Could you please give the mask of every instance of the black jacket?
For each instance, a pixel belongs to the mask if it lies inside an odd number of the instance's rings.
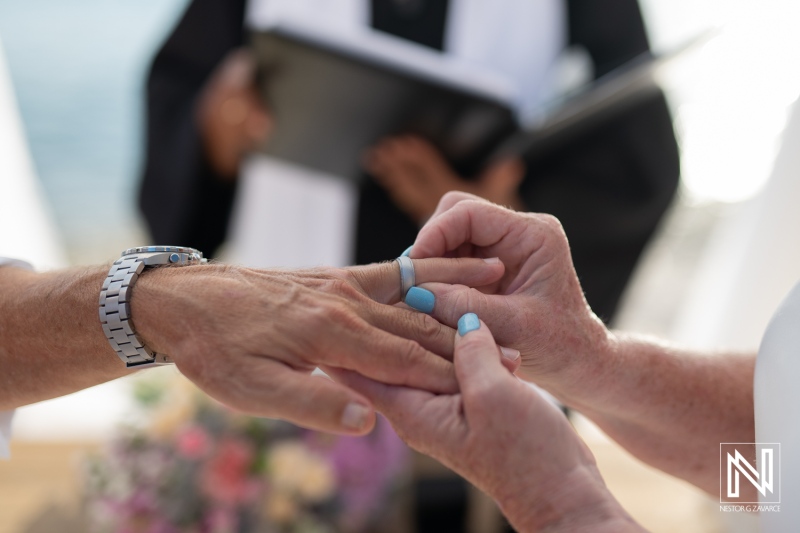
[[[631,109],[551,151],[527,160],[528,172],[520,191],[530,211],[554,213],[561,221],[570,240],[575,265],[592,309],[606,320],[611,318],[636,262],[674,195],[679,177],[679,159],[670,117],[663,95],[657,93]],[[193,0],[151,65],[147,86],[147,135],[146,160],[139,201],[155,242],[192,246],[212,254],[225,238],[235,192],[235,183],[226,183],[216,177],[205,159],[194,119],[194,103],[211,72],[230,50],[245,43],[243,28],[244,0]],[[568,0],[570,42],[584,46],[593,59],[598,77],[649,49],[637,0]],[[394,258],[415,239],[418,227],[394,205],[380,187],[371,180],[364,180],[360,193],[355,263],[364,263]],[[378,11],[382,0],[373,0],[373,26],[401,35],[408,30]],[[439,48],[442,40],[435,27],[424,35],[410,34],[406,37]]]

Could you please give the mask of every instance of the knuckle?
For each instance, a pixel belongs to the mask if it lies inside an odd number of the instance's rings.
[[[413,320],[417,323],[412,326],[418,331],[422,338],[434,340],[441,338],[445,335],[445,327],[441,323],[431,316],[423,313],[415,313],[411,315]]]
[[[318,299],[307,299],[298,306],[301,319],[305,327],[312,331],[319,332],[324,331],[331,320],[329,318],[332,313],[336,312],[336,309],[327,298]]]
[[[400,353],[400,362],[403,364],[404,368],[411,368],[411,366],[425,358],[426,352],[424,348],[417,342],[412,340],[408,340]]]
[[[452,206],[458,203],[467,199],[472,198],[472,196],[466,193],[459,191],[449,191],[442,196],[440,203],[444,205],[448,205]]]
[[[558,235],[564,235],[563,227],[559,219],[554,216],[550,214],[544,213],[540,214],[536,213],[535,216],[542,226],[546,228],[551,234]]]
[[[354,287],[360,289],[365,289],[373,285],[380,280],[392,274],[397,267],[394,261],[385,262],[351,268],[343,270],[347,273],[349,280]]]
[[[354,300],[360,297],[361,293],[356,286],[357,281],[352,273],[343,270],[341,275],[330,280],[326,291],[349,300]]]
[[[341,328],[351,331],[361,329],[363,322],[360,317],[353,312],[349,307],[342,302],[338,302],[329,305],[323,314],[323,318],[328,323],[332,323]]]
[[[453,310],[458,314],[462,314],[468,312],[473,312],[479,315],[485,310],[486,302],[486,296],[478,290],[474,288],[467,288],[465,287],[455,295]],[[456,321],[461,315],[453,317]]]

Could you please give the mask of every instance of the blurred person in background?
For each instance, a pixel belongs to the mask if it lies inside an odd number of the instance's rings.
[[[570,238],[574,263],[591,306],[603,320],[610,322],[638,259],[672,200],[679,180],[679,161],[670,115],[662,93],[655,93],[629,109],[544,152],[529,158],[507,160],[486,168],[452,168],[434,148],[417,138],[387,139],[366,157],[368,176],[359,184],[354,262],[360,264],[391,259],[408,246],[443,194],[450,190],[465,190],[517,209],[551,213],[561,220]],[[147,84],[147,150],[139,202],[152,234],[157,241],[185,243],[214,253],[227,237],[242,158],[268,139],[272,124],[269,110],[261,100],[254,82],[255,63],[247,50],[246,1],[193,0],[153,61]],[[459,55],[513,79],[523,93],[517,111],[521,116],[545,102],[549,71],[567,45],[583,51],[592,64],[591,77],[597,78],[650,50],[637,0],[505,0],[488,4],[463,0],[343,0],[334,7],[314,0],[262,0],[276,4],[289,1],[293,10],[330,15],[330,24],[353,24],[339,19],[354,11],[362,16],[358,23],[446,54]],[[417,503],[420,531],[463,531],[467,490],[446,480],[439,485],[418,489],[437,496]]]
[[[411,241],[444,192],[453,189],[465,190],[523,210],[552,213],[562,221],[571,239],[576,266],[593,309],[606,321],[612,319],[620,297],[641,252],[670,203],[679,181],[679,160],[671,120],[663,95],[659,93],[555,148],[525,161],[511,160],[487,169],[451,169],[436,151],[419,139],[394,139],[378,145],[368,166],[378,179],[365,179],[360,190],[354,263],[363,264],[395,258]],[[194,0],[155,58],[150,71],[147,88],[148,115],[146,160],[139,201],[153,237],[160,242],[183,242],[213,254],[226,237],[241,159],[269,136],[271,116],[255,88],[253,58],[238,50],[248,42],[243,24],[245,1]],[[505,0],[483,9],[480,33],[463,39],[477,42],[469,52],[448,49],[456,33],[477,29],[463,21],[475,2],[406,0],[363,0],[365,21],[372,28],[445,53],[464,54],[472,61],[511,77],[524,90],[518,113],[524,113],[544,102],[546,80],[555,57],[567,44],[583,49],[591,59],[595,79],[650,50],[637,0],[604,0],[595,2],[539,0],[546,8],[531,8],[529,0]],[[526,20],[536,14],[549,18],[543,22],[567,30],[547,32],[552,42],[536,41],[540,21]],[[391,183],[412,182],[427,193],[411,199]],[[316,7],[314,0],[295,0],[295,4]],[[346,0],[347,7],[362,0]]]

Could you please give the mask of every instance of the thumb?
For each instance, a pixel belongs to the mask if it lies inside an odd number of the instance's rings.
[[[473,313],[467,313],[459,319],[455,343],[455,369],[467,416],[471,413],[483,412],[491,408],[500,400],[499,396],[508,388],[508,384],[515,380],[502,364],[498,346],[487,326]]]
[[[478,196],[462,191],[454,190],[443,195],[438,204],[436,209],[429,219],[429,221],[452,208],[457,204],[462,201],[470,200],[485,201],[485,200]]]

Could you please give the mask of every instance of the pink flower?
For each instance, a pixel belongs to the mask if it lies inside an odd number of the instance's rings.
[[[329,441],[326,435],[310,433],[310,445],[328,458],[335,468],[339,495],[344,505],[342,520],[352,529],[357,530],[362,529],[373,515],[386,503],[387,490],[396,476],[405,469],[409,460],[409,450],[396,434],[386,419],[379,415],[374,431],[368,435],[361,437],[342,436]]]
[[[209,451],[211,447],[211,439],[207,432],[202,428],[198,426],[191,426],[181,431],[177,438],[177,449],[180,455],[189,459],[198,459],[206,455]]]
[[[229,438],[220,442],[213,457],[205,464],[201,473],[201,485],[203,493],[215,501],[226,506],[236,506],[254,501],[258,497],[260,485],[257,481],[248,477],[254,454],[252,447],[248,443],[238,440]]]
[[[239,521],[238,517],[233,510],[226,508],[215,508],[209,511],[206,517],[208,526],[210,533],[233,533],[238,529]]]

